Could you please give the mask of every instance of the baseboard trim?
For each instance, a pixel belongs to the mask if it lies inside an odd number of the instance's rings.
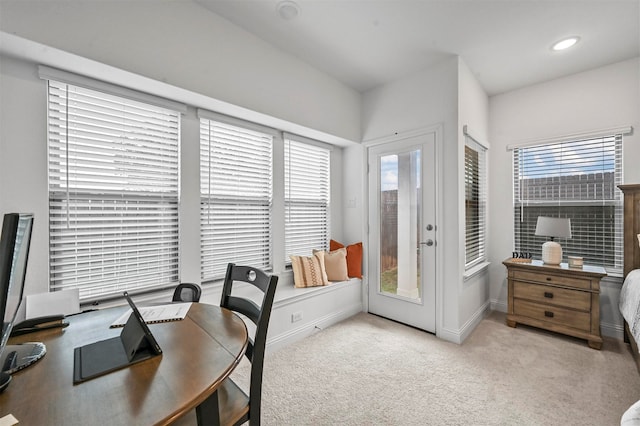
[[[441,333],[438,337],[456,344],[462,344],[464,341],[473,331],[486,316],[488,316],[491,310],[491,305],[489,301],[487,301],[479,308],[459,330],[448,329],[443,327]]]
[[[337,312],[333,312],[317,319],[312,322],[290,330],[272,338],[267,341],[267,352],[276,351],[281,348],[293,343],[330,326],[346,319],[362,311],[362,303],[357,303],[351,305],[345,309]]]
[[[490,302],[486,301],[462,327],[460,335],[461,335],[461,344],[467,338],[480,323],[480,322],[490,314]]]
[[[497,299],[493,299],[492,301],[491,299],[491,310],[502,312],[506,313],[508,310],[508,304],[506,301],[502,301]]]
[[[619,340],[623,340],[624,336],[624,326],[619,324],[606,323],[601,321],[601,334],[604,336],[615,338]]]

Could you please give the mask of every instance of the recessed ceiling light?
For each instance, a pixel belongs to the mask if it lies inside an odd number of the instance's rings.
[[[552,46],[552,50],[557,51],[564,50],[573,46],[580,40],[580,38],[576,36],[571,36],[573,37],[566,38],[557,42]]]
[[[276,9],[280,17],[286,20],[292,20],[296,18],[299,14],[300,9],[298,4],[296,2],[288,0],[284,0],[277,4]]]

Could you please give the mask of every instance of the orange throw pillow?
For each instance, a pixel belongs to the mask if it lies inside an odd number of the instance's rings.
[[[347,262],[348,276],[351,278],[362,278],[362,269],[363,247],[362,242],[357,243],[346,246],[347,253]],[[331,239],[330,242],[330,252],[345,247],[344,245],[336,241]]]

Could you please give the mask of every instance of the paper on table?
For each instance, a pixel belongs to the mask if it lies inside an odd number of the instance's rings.
[[[142,307],[138,307],[138,308],[145,322],[149,324],[172,321],[176,321],[184,319],[191,306],[191,303],[179,303],[175,304],[171,304]],[[124,326],[132,313],[132,309],[129,309],[111,324],[110,328],[120,327]]]
[[[44,293],[34,294],[26,296],[26,319],[43,316],[60,314],[65,315],[75,314],[80,312],[79,297],[79,289],[74,289]]]
[[[7,415],[1,418],[0,419],[0,426],[13,426],[18,424],[19,423],[17,419],[12,415],[11,414],[7,414]]]

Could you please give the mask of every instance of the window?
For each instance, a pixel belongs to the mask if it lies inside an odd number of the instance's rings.
[[[209,281],[223,278],[229,262],[251,265],[264,270],[272,270],[271,235],[272,186],[272,151],[273,135],[252,129],[250,125],[242,126],[206,118],[201,115],[200,124],[200,179],[201,273],[202,281]]]
[[[465,268],[467,269],[486,260],[486,246],[485,242],[486,238],[486,189],[487,185],[486,170],[486,149],[467,135],[465,149]]]
[[[179,112],[104,93],[50,80],[48,86],[49,227],[50,235],[50,283],[52,291],[79,287],[81,301],[101,299],[118,295],[125,290],[132,292],[172,286],[179,282],[178,272]]]
[[[330,150],[316,144],[305,143],[286,136],[284,149],[285,153],[285,244],[286,264],[290,263],[289,255],[295,255],[306,256],[311,255],[313,249],[327,250],[330,232],[329,219],[330,187]]]
[[[545,216],[567,218],[571,220],[572,238],[559,241],[563,248],[564,256],[572,255],[583,257],[585,263],[603,266],[611,273],[622,272],[622,201],[620,192],[617,187],[622,181],[622,134],[609,136],[589,138],[516,148],[513,153],[514,165],[515,250],[529,252],[540,259],[542,245],[547,238],[534,236],[538,216]]]

